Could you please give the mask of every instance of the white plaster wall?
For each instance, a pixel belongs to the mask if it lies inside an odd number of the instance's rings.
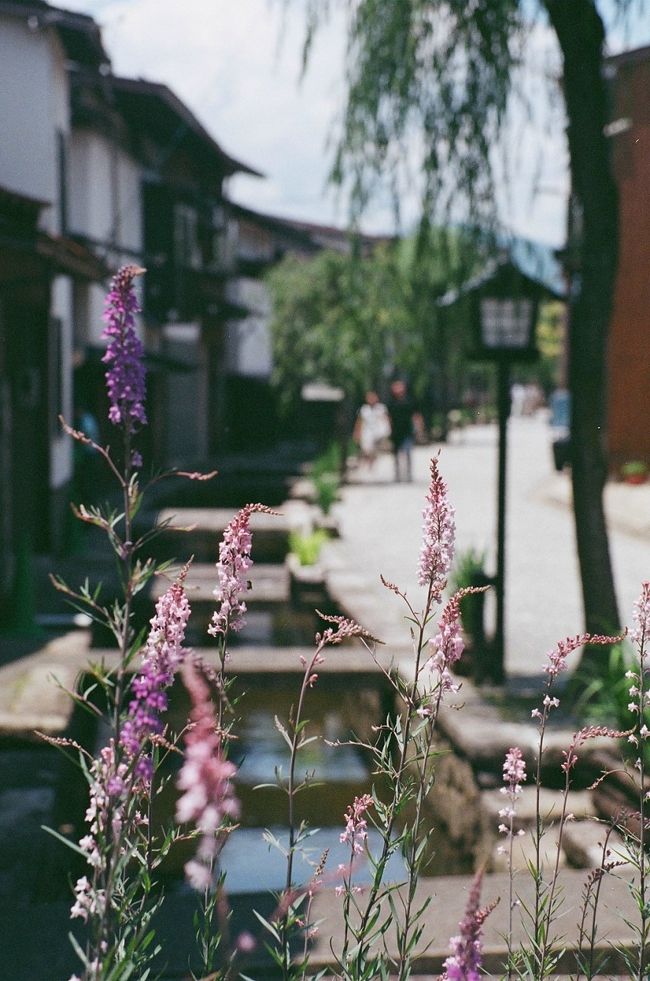
[[[119,220],[118,224],[119,232],[119,244],[125,249],[141,253],[144,247],[143,230],[142,177],[141,166],[124,152],[119,152],[118,157],[118,199],[117,203]]]
[[[69,99],[64,53],[54,29],[50,28],[30,30],[24,20],[0,14],[0,183],[13,191],[44,200],[51,204],[42,212],[42,228],[55,233],[60,231],[57,130],[69,133]]]
[[[228,326],[226,359],[229,373],[259,378],[269,378],[273,367],[271,337],[270,333],[271,303],[269,292],[264,282],[257,279],[240,277],[229,286],[228,294],[230,299],[254,311],[251,315],[241,320],[231,322]]]
[[[73,418],[72,393],[72,374],[71,370],[73,349],[73,299],[72,284],[69,277],[59,276],[52,281],[51,306],[52,316],[60,319],[62,323],[61,344],[62,374],[62,410],[64,418],[72,424]],[[50,448],[50,485],[53,489],[60,487],[72,478],[73,462],[72,440],[63,434],[51,439]]]
[[[117,144],[100,134],[88,129],[74,129],[70,141],[70,229],[99,242],[109,243],[114,240],[119,249],[138,252],[142,249],[141,171],[139,165]]]
[[[70,142],[70,230],[106,247],[98,246],[111,266],[116,268],[125,263],[136,261],[143,248],[143,233],[140,166],[121,147],[101,134],[89,129],[74,129]],[[98,345],[103,343],[101,338],[105,288],[94,284],[89,287],[88,324],[78,326],[78,334],[86,334],[87,343]],[[115,249],[108,248],[114,241]]]

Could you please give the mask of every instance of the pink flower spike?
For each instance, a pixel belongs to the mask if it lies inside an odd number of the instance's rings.
[[[434,651],[430,659],[430,665],[441,673],[451,668],[459,661],[464,649],[464,643],[462,633],[460,615],[460,601],[466,592],[462,591],[453,595],[444,608],[438,622],[438,634],[429,642]]]
[[[219,549],[219,560],[217,564],[217,577],[218,583],[214,593],[219,605],[212,617],[208,632],[211,636],[226,635],[229,629],[237,632],[243,626],[246,605],[242,598],[250,587],[247,574],[253,563],[251,557],[252,538],[250,528],[250,519],[253,513],[275,514],[271,509],[261,504],[248,504],[236,514],[225,530]]]
[[[435,600],[440,601],[446,584],[453,560],[455,544],[455,531],[454,510],[448,500],[447,487],[439,472],[437,458],[432,458],[430,466],[431,479],[423,514],[424,520],[423,537],[418,570],[418,580],[420,585],[430,587],[432,596]]]
[[[340,834],[340,842],[350,844],[355,855],[363,852],[367,835],[367,823],[363,815],[374,802],[371,795],[366,794],[361,797],[355,797],[353,804],[349,805],[345,814],[346,826],[345,831]]]
[[[520,747],[512,747],[507,751],[503,767],[504,781],[509,788],[514,788],[526,781],[526,764]]]
[[[615,739],[623,738],[630,735],[630,730],[622,731],[613,729],[605,726],[594,725],[590,725],[580,729],[574,733],[573,738],[568,750],[563,751],[564,761],[561,765],[561,769],[568,774],[578,761],[577,750],[581,747],[583,743],[589,740],[600,737]]]
[[[650,582],[646,581],[642,583],[642,590],[640,596],[634,603],[633,618],[635,626],[630,635],[633,641],[642,647],[650,636]]]
[[[588,633],[574,636],[559,642],[548,654],[548,662],[544,670],[552,680],[565,669],[567,657],[576,650],[586,645],[611,645],[621,640],[621,636],[592,635]]]
[[[521,749],[517,747],[512,747],[507,751],[503,767],[504,786],[499,790],[510,800],[508,805],[499,811],[499,816],[509,821],[509,825],[501,824],[498,829],[500,833],[507,834],[510,838],[513,833],[513,820],[516,815],[515,806],[522,792],[522,785],[526,780],[526,764]]]
[[[187,652],[183,646],[186,628],[190,613],[190,606],[185,592],[184,583],[188,569],[185,565],[177,579],[157,602],[155,614],[150,623],[150,630],[144,649],[142,666],[132,685],[133,697],[129,705],[128,714],[120,733],[120,743],[132,758],[138,757],[136,764],[136,774],[148,783],[152,775],[152,763],[151,756],[143,752],[150,736],[162,734],[163,728],[161,714],[168,708],[167,690],[172,683],[176,671],[185,658]]]
[[[183,680],[192,700],[190,719],[193,725],[185,735],[185,759],[176,784],[184,793],[177,801],[176,818],[179,823],[193,822],[202,835],[196,858],[187,864],[186,871],[190,883],[197,889],[204,889],[210,884],[213,865],[223,841],[223,833],[239,813],[239,806],[234,794],[231,782],[237,768],[223,756],[221,736],[217,728],[209,687],[192,663],[188,662],[181,669]]]

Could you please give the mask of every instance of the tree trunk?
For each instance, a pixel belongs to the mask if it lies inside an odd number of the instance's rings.
[[[607,121],[607,93],[603,70],[604,27],[592,0],[544,0],[558,38],[564,61],[563,83],[568,122],[568,136],[573,201],[579,216],[577,232],[577,267],[572,282],[569,316],[569,383],[572,396],[572,476],[577,547],[580,567],[586,629],[594,633],[614,633],[620,628],[603,503],[604,483],[607,475],[606,428],[607,337],[614,290],[618,251],[618,212],[617,191],[610,169],[609,150],[604,132]],[[588,668],[598,669],[607,661],[607,649],[591,648]]]

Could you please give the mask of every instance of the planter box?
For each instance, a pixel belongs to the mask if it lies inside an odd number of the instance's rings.
[[[292,602],[300,605],[323,606],[328,598],[325,583],[325,568],[321,561],[312,565],[301,565],[296,554],[289,552],[286,557],[285,563],[289,572],[290,584],[290,595]]]

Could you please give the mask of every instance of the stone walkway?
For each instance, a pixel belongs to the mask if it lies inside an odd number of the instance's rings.
[[[487,572],[494,572],[497,443],[495,426],[476,426],[452,434],[449,443],[441,447],[417,447],[414,453],[414,481],[410,484],[394,484],[391,456],[380,457],[372,473],[363,466],[354,471],[337,508],[342,534],[338,559],[353,580],[356,575],[373,588],[366,607],[379,611],[382,624],[390,619],[398,632],[403,630],[400,601],[381,586],[379,573],[405,590],[416,605],[420,594],[416,573],[421,538],[422,510],[428,484],[428,468],[431,455],[440,449],[440,466],[456,511],[458,553],[471,547],[487,553]],[[553,472],[548,424],[541,418],[513,418],[509,424],[506,577],[506,671],[512,678],[539,674],[547,651],[559,640],[584,629],[573,520],[570,505],[570,475]],[[643,580],[650,578],[650,484],[635,486],[611,483],[606,490],[606,504],[621,618],[628,623]],[[363,625],[380,633],[375,621]]]

